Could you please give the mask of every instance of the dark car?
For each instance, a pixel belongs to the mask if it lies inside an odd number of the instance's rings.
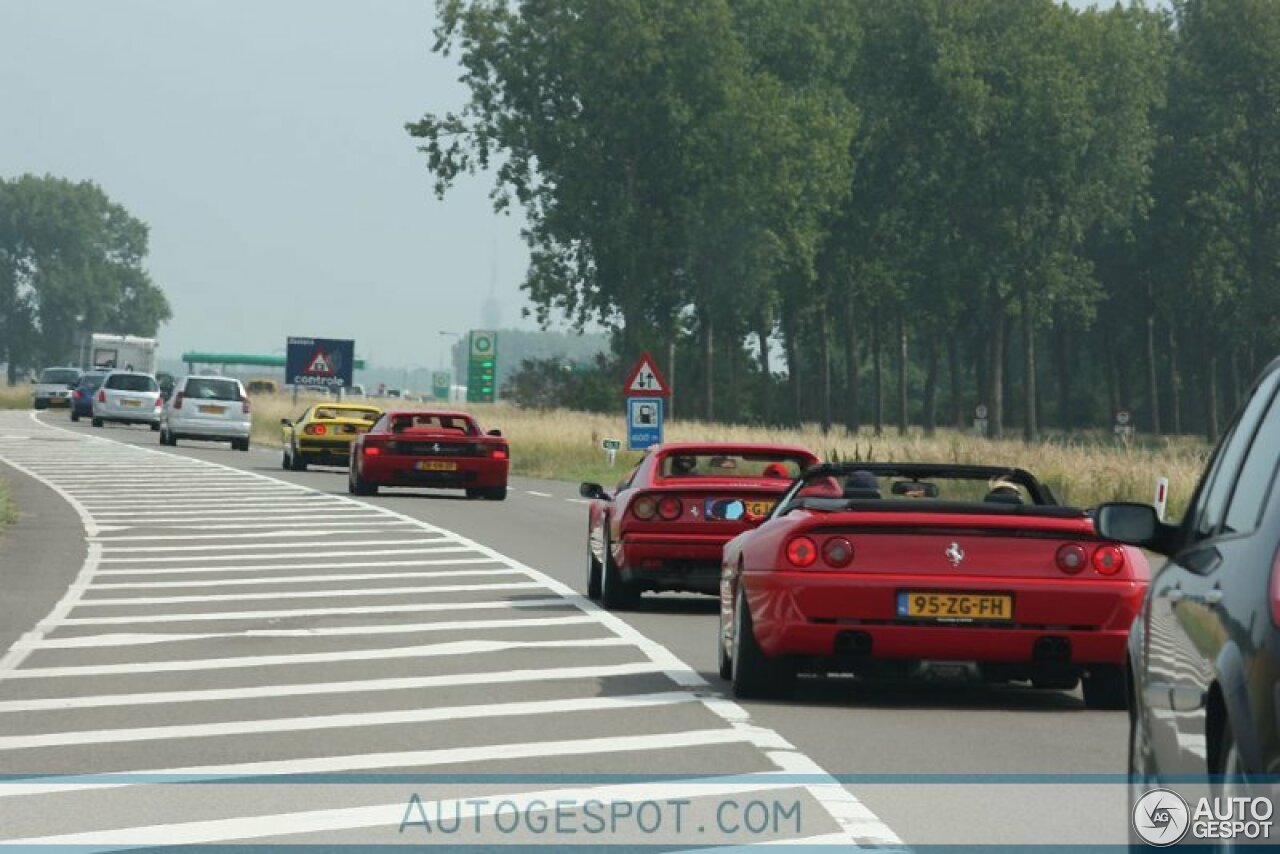
[[[79,421],[81,417],[92,417],[93,398],[109,371],[95,369],[87,372],[82,375],[71,396],[70,415],[71,421]]]
[[[1163,566],[1155,565],[1147,598],[1131,632],[1128,655],[1130,702],[1129,768],[1133,781],[1151,784],[1177,776],[1226,775],[1237,783],[1280,771],[1280,489],[1276,484],[1280,452],[1280,358],[1268,367],[1217,448],[1180,524],[1165,524],[1149,505],[1104,503],[1096,513],[1100,534],[1168,556]]]

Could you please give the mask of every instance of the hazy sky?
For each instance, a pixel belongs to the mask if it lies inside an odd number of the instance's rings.
[[[504,325],[518,324],[523,297],[517,288],[527,261],[517,218],[492,214],[488,178],[465,179],[441,201],[434,197],[424,159],[402,126],[426,112],[459,107],[466,96],[453,61],[431,53],[434,2],[420,0],[0,0],[0,176],[29,172],[92,180],[152,228],[148,268],[172,301],[173,318],[160,332],[162,356],[173,357],[186,350],[270,353],[281,349],[288,334],[355,338],[359,355],[382,364],[438,366],[451,339],[437,333],[480,327],[496,261],[496,289]]]

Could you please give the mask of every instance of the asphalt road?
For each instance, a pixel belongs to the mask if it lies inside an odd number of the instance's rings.
[[[394,492],[353,501],[340,470],[281,471],[278,452],[193,442],[161,449],[150,430],[71,425],[62,413],[0,413],[0,461],[19,467],[20,502],[32,496],[64,534],[55,548],[36,548],[30,524],[0,542],[0,559],[37,552],[64,590],[4,600],[5,642],[26,631],[0,662],[0,771],[11,774],[142,774],[0,784],[0,839],[76,844],[256,841],[382,843],[447,841],[420,826],[466,797],[563,798],[568,816],[559,828],[506,827],[494,802],[465,807],[485,816],[446,837],[449,842],[645,843],[680,847],[783,839],[866,844],[1123,842],[1125,829],[1125,713],[1086,711],[1078,694],[991,686],[953,677],[894,682],[806,680],[794,702],[737,704],[715,673],[716,606],[709,597],[647,595],[639,612],[609,616],[574,594],[584,586],[586,509],[573,484],[515,479],[506,502],[470,502],[441,493]],[[625,816],[598,833],[580,803],[586,792],[633,805],[647,798],[690,799],[688,816],[665,815],[656,831]],[[291,785],[219,783],[217,775],[330,774]],[[214,779],[195,787],[161,784],[195,775]],[[736,775],[677,783],[683,775]],[[397,778],[403,772],[454,776]]]

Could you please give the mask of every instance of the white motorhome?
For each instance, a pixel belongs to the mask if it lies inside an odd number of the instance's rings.
[[[86,368],[103,368],[135,371],[154,375],[156,371],[156,339],[137,336],[95,333],[90,336],[88,351],[83,360]]]

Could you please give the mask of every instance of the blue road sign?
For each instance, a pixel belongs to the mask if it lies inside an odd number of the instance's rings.
[[[655,444],[660,444],[663,440],[663,428],[664,400],[659,397],[627,397],[628,450],[643,450]]]
[[[354,354],[354,341],[350,340],[291,337],[287,339],[286,382],[296,386],[342,388],[351,386],[353,382]]]

